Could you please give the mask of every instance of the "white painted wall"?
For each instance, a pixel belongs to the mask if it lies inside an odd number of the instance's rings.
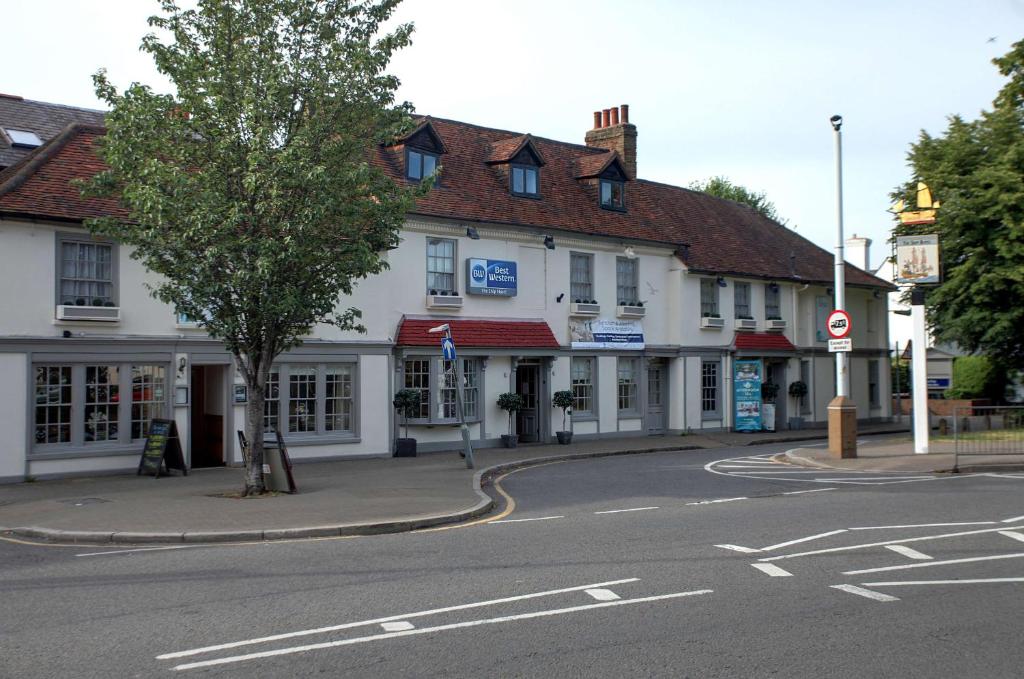
[[[0,353],[0,422],[0,432],[4,432],[0,439],[0,480],[13,480],[22,478],[25,472],[25,447],[28,434],[27,430],[29,418],[26,399],[28,379],[27,356],[20,353]]]

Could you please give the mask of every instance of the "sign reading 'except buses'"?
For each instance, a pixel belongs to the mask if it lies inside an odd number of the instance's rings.
[[[831,338],[836,339],[841,339],[846,337],[850,334],[851,326],[850,317],[848,313],[842,310],[834,310],[828,317],[826,327]]]

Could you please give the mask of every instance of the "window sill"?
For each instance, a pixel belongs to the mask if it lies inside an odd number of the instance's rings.
[[[634,411],[620,411],[618,414],[618,420],[625,420],[642,419],[642,415],[638,412]]]
[[[426,421],[409,421],[407,426],[414,427],[423,427],[427,428],[442,427],[450,427],[457,428],[462,424],[457,420],[452,420]],[[466,421],[467,425],[479,424],[480,420],[479,418],[475,419],[470,419]]]
[[[315,435],[305,434],[298,436],[284,437],[285,445],[289,447],[298,447],[320,445],[353,444],[361,443],[361,437],[354,435],[344,435],[331,433],[329,434]],[[277,447],[277,442],[275,437],[264,436],[264,447]]]
[[[139,440],[129,445],[88,445],[73,447],[69,445],[66,449],[55,448],[30,452],[25,458],[31,461],[37,461],[115,456],[141,456],[145,440]]]
[[[587,414],[571,415],[571,422],[575,423],[580,422],[578,423],[591,422],[598,421],[599,417],[595,414],[589,413],[585,413]]]

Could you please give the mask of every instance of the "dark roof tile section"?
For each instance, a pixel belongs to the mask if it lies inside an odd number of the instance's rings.
[[[557,349],[560,345],[546,322],[538,320],[534,321],[449,319],[415,319],[403,318],[399,325],[396,344],[400,346],[420,346],[440,348],[441,335],[428,333],[429,329],[446,322],[450,325],[452,337],[457,347],[478,348],[544,348]]]
[[[796,347],[781,333],[752,333],[740,332],[735,335],[734,343],[735,349],[775,351],[795,351]]]
[[[545,164],[543,158],[532,142],[533,137],[529,134],[525,134],[498,141],[491,144],[491,151],[487,161],[490,164],[505,163],[511,162],[524,148],[530,146],[537,158],[539,166]]]
[[[11,128],[35,133],[44,143],[59,134],[64,128],[73,123],[84,123],[94,125],[103,125],[105,112],[24,99],[16,96],[0,94],[0,128]],[[0,168],[12,165],[29,154],[34,149],[17,147],[12,147],[5,134],[0,133]]]
[[[603,173],[610,165],[618,159],[618,154],[614,151],[607,151],[599,155],[589,155],[581,157],[574,162],[574,171],[573,176],[579,179],[596,177]]]
[[[827,283],[833,279],[833,254],[744,205],[683,188],[642,180],[627,182],[625,213],[600,208],[596,186],[577,178],[602,170],[613,154],[605,150],[532,136],[531,142],[545,160],[542,200],[524,200],[509,193],[507,179],[488,162],[496,146],[522,134],[431,117],[429,122],[448,148],[439,185],[420,201],[413,212],[424,216],[556,230],[564,232],[662,243],[672,247],[689,244],[684,262],[693,270],[769,279]],[[375,162],[397,180],[403,181],[403,158],[396,148],[377,148]],[[888,288],[892,285],[848,264],[847,284]]]
[[[105,128],[74,123],[17,163],[0,173],[0,215],[38,217],[58,220],[79,221],[89,218],[111,215],[125,217],[126,213],[115,199],[82,198],[79,188],[72,183],[76,180],[89,178],[107,168],[95,151],[97,139],[105,134]]]

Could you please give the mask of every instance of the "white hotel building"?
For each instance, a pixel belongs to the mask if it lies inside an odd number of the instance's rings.
[[[386,254],[391,269],[361,283],[344,305],[361,308],[366,334],[344,333],[325,325],[276,362],[266,426],[280,428],[296,461],[391,455],[399,431],[391,399],[398,388],[420,388],[424,403],[409,427],[422,452],[459,449],[454,389],[430,326],[449,322],[466,372],[465,409],[475,447],[498,446],[508,418],[495,404],[499,393],[516,390],[527,402],[512,424],[522,443],[552,441],[562,416],[550,403],[555,390],[571,390],[577,398],[571,425],[577,439],[648,435],[674,436],[691,431],[735,428],[734,364],[737,359],[760,359],[766,380],[778,384],[775,428],[823,426],[834,389],[834,359],[827,351],[823,320],[832,307],[832,255],[743,205],[636,177],[636,131],[624,107],[597,114],[584,146],[428,117],[406,138],[374,151],[375,161],[397,181],[414,181],[443,165],[439,182],[407,217],[400,246]],[[149,417],[175,419],[189,466],[240,465],[236,431],[243,428],[242,381],[221,344],[148,294],[144,284],[152,276],[119,244],[88,235],[82,220],[119,209],[115,203],[82,199],[70,182],[102,168],[94,150],[102,114],[6,97],[0,99],[0,198],[0,289],[8,291],[0,310],[0,481],[132,470],[136,467]],[[847,307],[853,319],[852,392],[861,421],[885,421],[890,414],[886,298],[891,285],[850,265],[847,269]],[[499,296],[476,289],[470,259],[515,271]],[[787,396],[788,385],[800,379],[810,388],[802,400]],[[622,335],[603,345],[601,331],[616,328]]]

